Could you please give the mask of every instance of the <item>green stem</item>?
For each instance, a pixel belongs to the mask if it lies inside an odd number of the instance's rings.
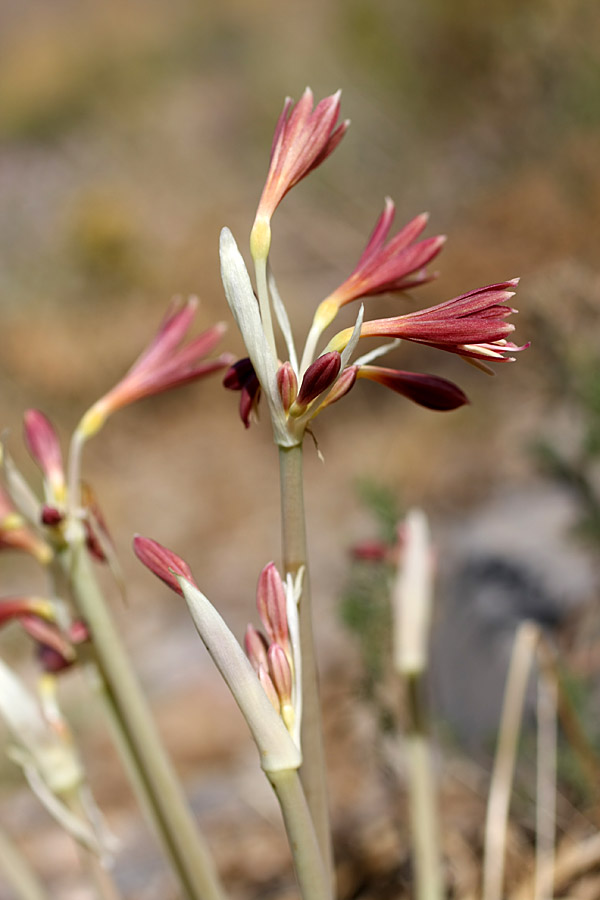
[[[180,883],[183,895],[188,900],[223,900],[224,895],[208,850],[196,827],[171,764],[165,752],[155,725],[114,623],[96,581],[87,552],[82,542],[73,541],[70,574],[77,605],[90,630],[95,659],[127,751],[125,762],[128,767],[134,766],[138,776],[137,785],[143,792],[155,826]]]
[[[408,775],[409,807],[415,866],[416,900],[443,900],[443,882],[439,838],[438,813],[435,780],[433,769],[428,709],[425,695],[423,673],[413,673],[405,675],[406,705],[406,741],[408,757]]]
[[[281,807],[290,846],[292,850],[297,878],[303,900],[332,900],[331,882],[325,870],[308,806],[297,771],[292,769],[275,772],[268,772],[267,775],[275,791]]]
[[[295,575],[301,567],[305,567],[302,596],[299,606],[300,634],[302,662],[302,692],[303,706],[301,744],[303,759],[300,775],[326,871],[332,885],[334,884],[334,865],[327,795],[325,761],[311,609],[310,583],[307,556],[303,485],[302,447],[279,448],[281,494],[283,562],[285,572]]]
[[[5,877],[7,883],[19,900],[50,900],[49,896],[26,859],[18,848],[4,830],[0,829],[0,869]]]

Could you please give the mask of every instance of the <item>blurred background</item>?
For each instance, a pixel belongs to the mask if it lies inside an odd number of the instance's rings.
[[[271,260],[298,339],[305,335],[316,304],[352,270],[388,194],[396,201],[398,226],[425,209],[432,215],[427,235],[446,233],[450,240],[435,265],[441,277],[413,297],[369,300],[370,313],[388,316],[520,274],[516,341],[532,347],[491,379],[451,355],[403,347],[396,364],[456,379],[472,404],[447,415],[426,411],[363,382],[315,428],[325,463],[306,445],[307,502],[330,759],[335,767],[332,796],[344,897],[411,896],[402,785],[390,795],[378,752],[378,716],[365,689],[365,648],[344,622],[355,576],[347,548],[380,533],[381,512],[421,505],[431,517],[440,571],[433,694],[441,730],[456,764],[444,783],[448,865],[456,896],[466,896],[475,882],[489,753],[514,626],[525,616],[542,621],[564,643],[589,703],[594,697],[598,513],[596,459],[600,444],[598,224],[600,220],[600,8],[586,0],[508,0],[407,3],[394,0],[312,0],[288,5],[265,0],[42,2],[3,0],[0,10],[0,418],[16,461],[35,479],[20,438],[23,409],[40,407],[67,438],[84,410],[121,376],[149,340],[173,294],[200,296],[199,329],[221,318],[231,323],[223,348],[243,351],[219,286],[218,231],[227,223],[244,248],[266,173],[273,128],[286,94],[297,99],[308,83],[317,98],[343,88],[342,112],[353,124],[335,155],[288,196],[275,217]],[[181,604],[140,568],[129,547],[136,530],[160,540],[188,559],[201,586],[240,636],[254,613],[255,580],[266,561],[279,559],[277,458],[265,422],[244,433],[234,395],[223,391],[217,377],[122,411],[86,449],[83,473],[98,495],[128,579],[128,606],[114,593],[114,607],[163,730],[234,897],[292,897],[293,881],[276,809],[255,767],[255,754],[239,716],[214,672]],[[76,674],[64,680],[65,703],[78,730],[98,799],[125,848],[115,869],[127,898],[169,897],[168,875],[135,810],[98,715],[90,713],[85,686]],[[59,898],[85,897],[72,848],[24,789],[15,766],[1,764],[0,812]],[[30,561],[4,552],[2,594],[40,591],[43,580]],[[575,799],[568,782],[560,834],[586,828],[586,795]],[[5,657],[33,670],[26,640],[12,631],[2,638]],[[529,825],[525,811],[515,839],[515,881],[527,869]]]

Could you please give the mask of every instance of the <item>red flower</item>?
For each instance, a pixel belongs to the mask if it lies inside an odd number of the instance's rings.
[[[257,217],[269,219],[287,192],[327,158],[340,142],[348,126],[348,121],[337,124],[340,106],[340,91],[320,101],[313,110],[313,93],[307,88],[295,107],[291,98],[286,98],[283,109],[276,126],[272,144],[269,170],[258,208]]]
[[[514,279],[475,290],[435,306],[401,316],[365,322],[361,329],[361,337],[375,336],[399,338],[425,344],[470,358],[488,361],[513,361],[513,357],[506,355],[525,348],[528,344],[520,347],[506,339],[514,330],[515,326],[505,320],[516,310],[505,304],[513,295],[519,279]],[[340,351],[347,343],[352,333],[352,329],[345,329],[333,338],[327,349]]]
[[[315,317],[323,330],[331,322],[341,306],[361,297],[406,290],[432,280],[434,276],[427,273],[424,268],[441,250],[446,240],[445,236],[437,236],[414,243],[426,226],[428,219],[427,214],[422,214],[413,219],[386,244],[395,213],[395,207],[391,198],[386,198],[384,210],[378,220],[363,253],[351,275],[320,305]]]
[[[204,357],[214,349],[224,333],[225,325],[220,323],[210,328],[186,344],[182,344],[191,325],[197,306],[197,298],[190,298],[182,307],[177,299],[172,304],[156,336],[119,383],[91,407],[81,421],[79,429],[87,438],[99,430],[108,416],[115,411],[141,398],[155,395],[213,373],[230,365],[233,358],[228,354],[223,354],[216,359],[203,362]]]
[[[251,237],[252,256],[266,258],[270,243],[270,220],[275,210],[287,192],[327,158],[338,145],[347,129],[349,121],[338,122],[341,91],[322,99],[313,110],[313,93],[307,88],[296,105],[290,98],[286,98],[282,112],[277,123],[271,149],[270,166],[258,207]]]

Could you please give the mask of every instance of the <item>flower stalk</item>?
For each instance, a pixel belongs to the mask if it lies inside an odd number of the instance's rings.
[[[279,447],[283,567],[285,571],[293,576],[304,566],[303,590],[299,606],[299,624],[302,667],[302,687],[303,707],[301,740],[303,759],[300,775],[329,883],[334,884],[333,854],[325,773],[325,760],[312,619],[310,586],[307,553],[303,482],[303,458],[301,445],[290,448]]]
[[[293,852],[295,871],[303,900],[333,900],[331,881],[324,866],[311,815],[297,770],[284,770],[267,774],[278,799],[282,812],[289,842]]]
[[[106,694],[128,750],[127,767],[135,766],[138,777],[137,782],[143,791],[155,828],[169,858],[186,900],[223,900],[223,893],[209,852],[195,825],[170,762],[164,750],[156,728],[118,633],[95,578],[86,549],[83,528],[78,536],[71,535],[71,554],[62,561],[70,575],[77,605],[89,628],[99,673],[106,686]]]

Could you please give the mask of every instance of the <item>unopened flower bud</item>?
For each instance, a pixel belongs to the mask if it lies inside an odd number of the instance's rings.
[[[312,363],[305,372],[295,406],[300,412],[311,402],[332,385],[339,373],[341,365],[341,357],[338,352],[333,351],[324,354]]]
[[[267,641],[261,633],[250,624],[247,627],[244,640],[244,644],[247,656],[257,674],[261,665],[266,669],[268,668],[267,646]]]
[[[24,413],[24,431],[26,444],[32,456],[40,467],[56,499],[62,502],[65,492],[65,481],[61,450],[56,431],[47,417],[38,410],[30,409]]]
[[[330,391],[325,398],[320,409],[331,405],[339,400],[351,390],[357,380],[358,367],[354,365],[344,369]]]
[[[280,644],[285,649],[288,645],[288,634],[286,596],[283,582],[275,565],[272,561],[264,568],[259,577],[257,589],[257,605],[258,611],[270,641]]]
[[[292,694],[292,675],[289,663],[286,654],[280,645],[274,643],[269,647],[268,654],[269,672],[273,683],[282,704],[291,704]]]
[[[42,507],[41,518],[41,524],[51,527],[55,527],[63,521],[64,517],[64,513],[52,506],[45,505]]]
[[[176,576],[182,576],[193,584],[195,584],[191,571],[187,563],[177,555],[153,540],[136,534],[133,543],[134,552],[141,562],[174,591],[183,596],[183,592]]]
[[[298,387],[297,378],[293,368],[290,362],[286,361],[281,365],[277,371],[277,383],[284,410],[287,413],[295,400],[298,392]]]
[[[283,649],[277,644],[272,644],[269,648],[268,654],[270,675],[280,701],[280,708],[281,716],[287,728],[291,733],[294,726],[295,714],[292,698],[293,680],[292,673],[288,659]]]
[[[280,711],[280,703],[278,695],[270,676],[268,673],[266,668],[261,664],[258,670],[258,678],[268,698],[275,710],[279,713]]]

